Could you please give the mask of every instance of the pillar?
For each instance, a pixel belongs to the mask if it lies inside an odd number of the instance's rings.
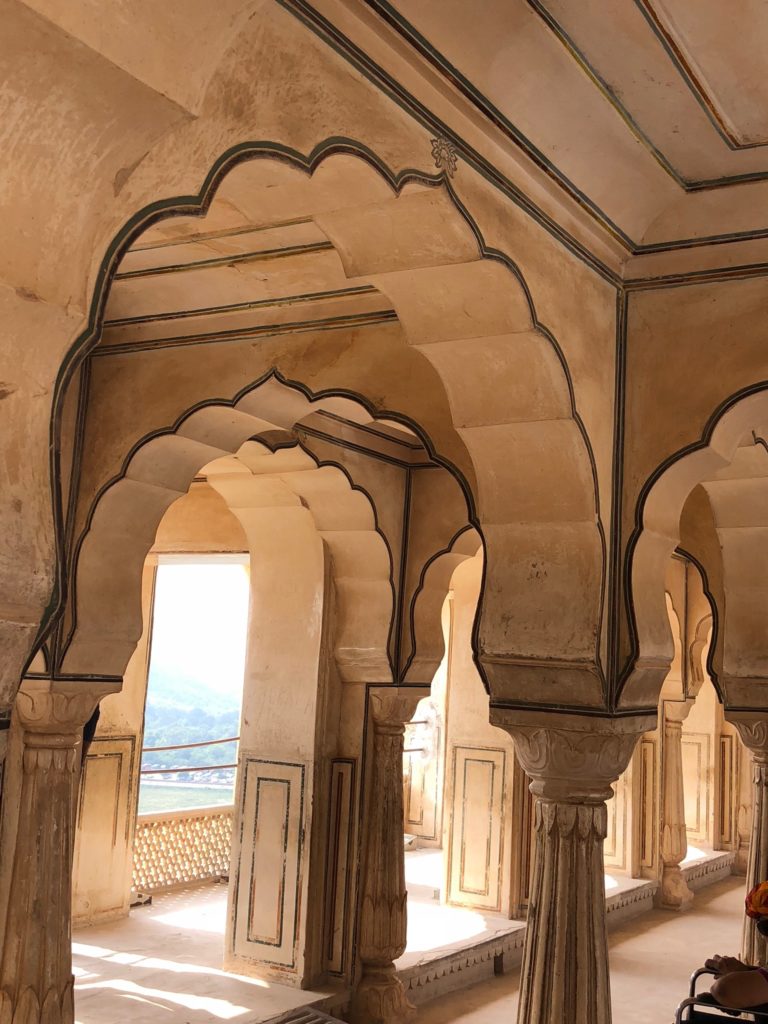
[[[751,752],[740,743],[736,761],[737,766],[736,795],[736,804],[737,808],[736,821],[734,873],[746,876],[749,864],[749,853],[752,823],[753,779],[753,762]]]
[[[142,576],[143,633],[123,674],[123,685],[120,692],[100,704],[98,722],[92,724],[90,745],[84,743],[73,858],[73,927],[77,928],[128,917],[131,903],[133,852],[142,755],[143,724],[146,695],[156,556],[148,556]]]
[[[405,885],[403,829],[403,740],[405,724],[410,720],[424,691],[393,687],[388,691],[382,688],[370,698],[370,724],[372,728],[367,820],[362,831],[362,872],[359,897],[358,948],[361,976],[352,998],[349,1018],[352,1024],[401,1024],[411,1019],[415,1013],[397,976],[394,961],[405,952],[407,935],[407,893]]]
[[[74,1024],[71,958],[71,887],[74,808],[80,769],[79,747],[84,727],[102,697],[119,689],[120,684],[101,684],[28,679],[18,693],[15,711],[23,739],[19,783],[19,811],[7,912],[5,940],[0,961],[0,1024],[21,1021],[27,1024]]]
[[[752,761],[753,805],[752,822],[746,878],[746,892],[758,883],[768,879],[768,796],[766,791],[768,787],[768,717],[765,712],[726,712],[726,717],[737,729],[744,745],[750,752]],[[742,959],[751,964],[765,965],[768,951],[766,940],[757,930],[753,920],[745,916],[742,937]]]
[[[654,725],[652,716],[616,719],[602,719],[558,713],[529,712],[491,708],[491,722],[507,730],[514,739],[517,755],[530,780],[534,801],[534,859],[517,1024],[570,1024],[574,1021],[609,1024],[611,1012],[606,931],[603,849],[607,820],[606,800],[613,796],[611,785],[626,768],[638,737]]]
[[[682,759],[682,724],[691,709],[693,701],[675,701],[663,700],[662,704],[663,728],[661,747],[661,792],[660,855],[662,871],[658,905],[668,909],[683,910],[691,903],[693,896],[682,873],[680,866],[687,853],[687,832],[685,815],[683,766]]]

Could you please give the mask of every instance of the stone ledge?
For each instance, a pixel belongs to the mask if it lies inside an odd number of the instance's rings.
[[[411,1002],[417,1006],[439,997],[470,986],[519,966],[522,960],[526,929],[525,921],[509,921],[509,928],[477,943],[425,956],[420,962],[397,971]],[[625,887],[606,896],[607,927],[609,931],[653,909],[659,885],[657,880],[623,879]],[[735,854],[718,852],[682,868],[691,889],[700,889],[731,874]],[[342,1014],[347,998],[346,994],[338,993],[315,1004],[327,1012]]]
[[[637,880],[637,884],[610,895],[606,899],[606,907],[607,927],[609,931],[623,924],[627,920],[648,912],[654,908],[654,899],[659,887],[659,882],[650,880]]]
[[[691,890],[695,891],[703,887],[718,881],[732,874],[735,860],[735,852],[718,852],[706,856],[704,859],[682,866],[682,874]]]
[[[432,999],[469,986],[520,965],[522,959],[526,928],[524,921],[510,921],[510,928],[475,944],[425,957],[422,961],[398,972],[412,1002],[417,1005]],[[615,927],[629,919],[651,910],[658,885],[656,881],[639,880],[628,882],[627,887],[606,897],[606,909],[608,929]]]
[[[525,923],[520,921],[510,921],[510,930],[493,936],[474,945],[437,955],[398,972],[410,999],[416,1005],[456,990],[462,989],[520,964],[522,959],[526,928]]]

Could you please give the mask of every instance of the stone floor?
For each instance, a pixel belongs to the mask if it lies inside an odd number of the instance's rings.
[[[234,975],[221,970],[226,909],[226,885],[209,885],[156,897],[152,905],[133,911],[128,920],[76,931],[73,935],[73,960],[75,976],[75,1024],[216,1024],[223,1021],[235,1021],[239,1024],[256,1024],[324,995]]]
[[[670,1024],[677,1004],[686,994],[688,977],[712,952],[738,954],[743,913],[743,878],[727,878],[697,893],[692,909],[682,914],[654,910],[616,929],[610,936],[611,977],[614,1024]],[[417,1024],[512,1024],[517,1008],[519,973],[515,971],[432,1001],[420,1008]]]
[[[129,1020],[134,1024],[212,1024],[223,1021],[256,1024],[307,1002],[323,999],[327,992],[312,993],[227,973],[220,969],[226,908],[226,888],[218,884],[155,898],[152,906],[134,911],[129,920],[77,931],[73,937],[77,1024],[112,1024]],[[668,1024],[692,969],[713,951],[734,953],[738,948],[742,914],[743,880],[729,878],[697,893],[694,908],[681,916],[655,910],[618,927],[610,936],[615,1024]],[[433,895],[440,863],[433,853],[421,851],[407,857],[409,895],[409,949],[398,965],[402,969],[448,950],[480,942],[502,929],[519,926],[500,917],[441,907]],[[518,976],[517,970],[420,1006],[418,1024],[511,1024],[516,1009]]]

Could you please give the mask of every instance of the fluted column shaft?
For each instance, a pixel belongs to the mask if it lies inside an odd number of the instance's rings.
[[[362,873],[359,906],[358,950],[362,973],[350,1005],[350,1020],[355,1024],[399,1024],[412,1018],[414,1011],[396,974],[394,961],[405,952],[407,935],[407,893],[405,883],[403,831],[403,741],[405,724],[412,717],[421,694],[409,695],[407,691],[393,688],[392,694],[382,693],[371,697],[371,714],[373,730],[371,775],[367,820],[363,828]]]
[[[671,909],[681,910],[689,905],[694,896],[682,873],[680,866],[688,851],[682,754],[682,724],[689,712],[693,702],[681,702],[663,701],[662,767],[662,792],[660,834],[662,873],[659,900],[661,906]]]
[[[0,1024],[74,1024],[71,958],[71,886],[74,803],[78,784],[79,752],[82,730],[101,697],[119,688],[115,685],[58,684],[47,681],[27,682],[17,696],[16,713],[23,732],[23,741],[18,822],[6,923],[6,933],[0,963]]]
[[[572,715],[513,712],[492,710],[491,721],[511,733],[520,762],[531,779],[531,790],[535,798],[535,857],[521,979],[518,1024],[572,1024],[576,1021],[592,1024],[611,1024],[611,1010],[606,932],[603,851],[607,822],[606,800],[612,796],[611,785],[625,769],[639,735],[654,725],[650,716],[628,720],[590,719]]]
[[[746,876],[749,868],[749,854],[752,828],[753,796],[754,785],[753,778],[753,760],[751,752],[742,747],[739,751],[738,760],[737,811],[736,836],[736,849],[734,865],[734,873]]]
[[[753,804],[752,822],[746,878],[746,892],[758,883],[768,879],[768,777],[768,716],[763,712],[726,712],[726,718],[735,725],[745,746],[750,752],[752,760]],[[767,951],[766,940],[757,930],[753,920],[745,916],[742,935],[742,957],[748,964],[765,965]]]

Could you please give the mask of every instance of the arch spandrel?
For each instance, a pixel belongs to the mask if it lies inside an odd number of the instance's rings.
[[[204,197],[206,213],[194,238],[188,215],[177,240],[169,232],[170,219],[134,246],[118,272],[119,317],[106,306],[106,333],[91,359],[90,421],[108,441],[85,453],[75,536],[80,536],[95,497],[137,457],[132,473],[157,482],[166,466],[162,445],[145,445],[160,424],[186,446],[186,464],[172,467],[179,487],[194,462],[208,463],[246,441],[247,416],[257,420],[254,433],[272,450],[291,445],[297,428],[311,435],[318,415],[337,417],[364,428],[377,413],[405,425],[439,462],[458,472],[469,519],[488,538],[485,597],[481,603],[476,632],[477,655],[491,685],[491,700],[602,706],[605,700],[599,653],[605,559],[593,459],[561,351],[537,320],[518,268],[497,253],[486,253],[482,237],[441,176],[409,173],[400,182],[367,159],[330,151],[308,166],[297,159],[259,160],[237,164],[228,191]],[[352,297],[355,317],[384,319],[373,327],[333,325],[329,331],[295,329],[296,299],[287,294],[300,277],[299,261],[315,258],[324,298]],[[276,284],[277,298],[227,306],[226,345],[209,344],[207,310],[180,308],[195,301],[203,263],[223,286],[253,276],[265,295]],[[233,249],[221,241],[222,223],[232,229],[257,181],[267,201],[252,195],[245,230],[287,249],[249,251],[241,233]],[[278,194],[302,193],[302,204],[290,222],[268,220],[270,181]],[[212,402],[231,409],[227,423],[214,426],[205,408]],[[190,345],[189,317],[203,316],[204,344]],[[196,267],[179,274],[173,263],[175,245]],[[242,386],[245,365],[250,378],[262,368],[259,387]],[[321,299],[299,295],[302,314]],[[242,326],[255,309],[265,322]],[[282,381],[301,379],[303,384],[284,389]],[[389,658],[407,658],[406,646]],[[558,626],[542,629],[541,616]]]
[[[118,226],[139,210],[128,231],[137,230],[143,216],[170,212],[172,204],[157,197],[182,196],[186,217],[200,206],[200,187],[218,152],[251,137],[275,139],[272,152],[302,164],[302,171],[318,165],[329,183],[313,210],[331,212],[342,207],[338,197],[346,193],[354,206],[389,202],[369,174],[359,190],[360,172],[333,180],[331,165],[322,169],[320,152],[325,144],[348,150],[356,145],[338,137],[340,132],[362,140],[366,168],[389,164],[396,172],[379,176],[387,188],[397,184],[404,168],[429,165],[413,190],[442,178],[431,165],[429,134],[358,73],[345,65],[295,19],[277,5],[262,3],[249,8],[259,16],[237,23],[217,24],[217,42],[200,63],[184,62],[185,79],[170,97],[160,85],[165,69],[155,67],[157,81],[142,63],[132,68],[116,56],[126,40],[110,40],[110,58],[91,49],[69,31],[35,16],[55,41],[58,80],[70,82],[66,71],[75,51],[84,54],[83,76],[86,103],[109,110],[109,118],[85,118],[97,127],[85,134],[78,119],[63,123],[56,110],[56,130],[52,132],[44,87],[22,164],[26,184],[9,216],[19,238],[40,209],[57,209],[57,217],[46,223],[41,251],[21,267],[10,267],[7,275],[22,287],[38,284],[38,294],[85,308],[92,288],[110,275],[110,262],[129,235],[127,230],[110,250]],[[399,389],[386,373],[389,360],[381,359],[372,386],[348,362],[341,385],[369,398],[377,407],[401,411],[422,425],[438,450],[456,465],[473,488],[473,465],[439,405],[442,389],[417,359],[398,364]],[[309,344],[280,366],[287,378],[306,381],[317,390],[339,384],[330,373],[324,378]],[[261,218],[280,213],[277,193],[284,187],[281,202],[295,210],[294,181],[270,189],[275,200],[255,209]],[[290,68],[302,69],[291,89],[263,89],[264,79],[282,81]],[[50,342],[54,368],[71,343],[69,331]],[[91,487],[78,526],[106,477],[88,477],[87,466],[83,481]],[[99,319],[99,296],[92,306],[88,337],[79,337],[78,346],[90,344]],[[241,209],[229,198],[221,224],[231,224]],[[60,381],[62,388],[75,361],[70,349]],[[127,447],[120,443],[112,452],[118,470]],[[103,441],[116,427],[116,419],[103,420]],[[158,370],[183,377],[171,359]],[[51,604],[51,616],[57,615],[66,586]],[[83,166],[90,166],[92,184],[84,189]],[[35,438],[42,459],[48,447],[47,439]],[[62,225],[67,223],[66,254],[62,260]],[[325,353],[327,365],[339,355],[338,350]],[[161,419],[165,426],[176,422],[174,414]],[[344,152],[339,159],[351,163],[357,159]],[[370,148],[379,141],[383,148],[379,156]],[[76,167],[67,159],[77,150]]]

